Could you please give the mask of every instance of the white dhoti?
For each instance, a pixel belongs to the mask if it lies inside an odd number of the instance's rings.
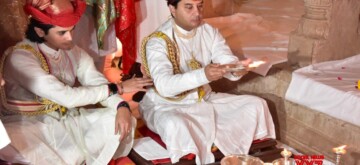
[[[144,105],[148,102],[143,99],[142,110],[142,114],[148,127],[155,132],[159,134],[166,145],[173,163],[178,162],[181,157],[187,154],[192,153],[196,155],[196,160],[197,164],[205,164],[214,162],[214,157],[211,151],[211,147],[213,143],[217,146],[224,155],[235,154],[247,154],[251,145],[253,140],[267,138],[275,138],[275,131],[273,122],[266,103],[263,99],[257,97],[246,95],[240,95],[240,96],[221,93],[216,94],[212,94],[206,102],[202,102],[190,105]]]
[[[116,110],[102,109],[90,109],[70,110],[65,117],[58,119],[55,112],[50,115],[42,115],[30,117],[18,116],[6,116],[3,120],[11,140],[11,146],[17,150],[26,160],[32,164],[63,164],[72,165],[85,163],[89,165],[106,165],[112,158],[116,158],[127,155],[132,147],[134,131],[136,124],[135,118],[133,118],[133,126],[132,133],[120,142],[120,135],[115,135],[115,120]]]

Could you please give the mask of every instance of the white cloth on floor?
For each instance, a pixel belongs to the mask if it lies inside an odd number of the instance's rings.
[[[291,82],[285,96],[286,99],[295,103],[308,107],[312,109],[353,124],[360,126],[360,90],[355,88],[359,79],[360,81],[360,55],[356,55],[342,60],[324,62],[307,66],[308,67],[301,68],[293,72]]]

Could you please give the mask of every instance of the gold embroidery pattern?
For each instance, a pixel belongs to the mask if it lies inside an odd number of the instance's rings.
[[[194,55],[193,50],[191,50],[191,60],[188,61],[187,64],[192,70],[194,70],[202,68],[202,64],[198,61],[196,59]],[[191,39],[195,36],[196,32],[196,30],[197,29],[193,30],[193,35],[188,36],[184,37],[185,35],[180,32],[177,28],[175,24],[173,24],[173,27],[174,31],[179,37],[187,39]],[[198,102],[201,102],[202,98],[204,97],[206,93],[203,86],[201,86],[197,88],[198,96]],[[176,49],[178,50],[177,53],[180,54],[179,48],[174,34],[173,32],[173,36],[175,43]]]
[[[151,78],[150,72],[148,67],[148,63],[146,59],[146,45],[149,40],[154,37],[163,39],[166,43],[167,51],[168,60],[169,59],[173,67],[173,72],[174,74],[178,74],[182,73],[179,66],[179,59],[177,55],[178,48],[177,47],[171,40],[167,35],[162,32],[154,32],[149,36],[143,39],[141,46],[141,53],[142,63],[143,63],[146,75]],[[164,98],[171,101],[179,101],[185,98],[192,90],[190,90],[182,93],[173,98],[174,97],[164,97],[162,96]],[[156,89],[154,90],[161,96],[157,91],[156,91]]]
[[[49,113],[58,110],[61,116],[65,115],[67,111],[68,110],[64,107],[45,98],[43,98],[39,99],[36,95],[37,101],[41,106],[38,110],[34,111],[21,111],[21,107],[15,107],[8,104],[7,101],[5,90],[4,88],[1,88],[0,92],[1,96],[1,101],[6,110],[10,111],[16,114],[24,115],[28,116],[41,115]],[[3,55],[0,62],[0,71],[3,76],[4,74],[4,64],[7,56],[8,56],[16,49],[23,49],[28,51],[35,55],[40,60],[42,69],[43,69],[48,73],[50,73],[50,70],[46,60],[44,56],[39,52],[34,49],[31,45],[25,44],[23,45],[18,45],[14,47],[9,48]]]
[[[200,62],[195,59],[194,55],[192,55],[192,59],[188,62],[188,66],[193,70],[200,69],[202,66]],[[204,86],[201,86],[197,88],[198,92],[198,102],[201,102],[202,98],[204,97],[206,93],[203,87]]]
[[[175,31],[176,35],[182,38],[189,39],[193,38],[196,34],[197,29],[196,28],[191,31],[192,32],[186,35],[186,34],[181,33],[177,26],[176,26],[174,21],[172,21],[173,25],[174,33]]]

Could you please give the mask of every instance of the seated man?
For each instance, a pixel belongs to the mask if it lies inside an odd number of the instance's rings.
[[[148,128],[160,135],[169,152],[172,163],[178,162],[181,157],[190,153],[196,154],[196,164],[205,164],[214,162],[214,157],[211,151],[211,147],[214,143],[224,155],[235,154],[247,154],[254,139],[275,138],[274,125],[266,103],[263,99],[254,96],[244,95],[235,95],[211,92],[209,83],[224,77],[234,81],[239,80],[247,71],[230,72],[225,68],[235,64],[248,65],[250,60],[239,61],[233,54],[218,30],[203,22],[202,20],[203,0],[166,0],[173,18],[169,20],[159,27],[156,32],[143,40],[142,49],[142,58],[146,74],[153,79],[154,88],[149,89],[140,104],[140,110]]]
[[[138,88],[142,90],[143,86],[134,88],[124,85],[109,83],[101,73],[97,71],[91,57],[81,49],[72,43],[72,33],[75,26],[85,9],[85,1],[55,0],[50,4],[44,5],[38,4],[43,1],[29,1],[24,8],[26,12],[32,16],[26,32],[26,38],[4,54],[0,68],[6,81],[5,90],[1,90],[2,102],[2,120],[11,140],[11,146],[24,158],[31,164],[85,164],[89,165],[98,164],[106,164],[113,158],[127,155],[132,147],[134,131],[136,121],[129,111],[129,105],[117,93],[130,92]],[[85,106],[100,103],[105,108],[82,108]],[[0,153],[0,159],[8,161],[6,153]],[[80,85],[75,86],[77,80]]]

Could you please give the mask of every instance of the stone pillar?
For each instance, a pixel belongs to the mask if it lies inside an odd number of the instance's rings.
[[[305,0],[305,13],[302,18],[298,27],[290,36],[288,57],[290,64],[302,67],[311,64],[326,61],[342,59],[360,53],[360,35],[359,31],[360,29],[359,24],[360,4],[360,0],[349,0],[345,1],[333,0]]]
[[[311,64],[314,54],[314,49],[316,45],[321,44],[325,42],[329,34],[329,15],[327,14],[331,12],[332,0],[304,0],[305,4],[305,13],[302,17],[296,30],[290,34],[289,48],[288,57],[289,62],[293,65],[305,66]]]

